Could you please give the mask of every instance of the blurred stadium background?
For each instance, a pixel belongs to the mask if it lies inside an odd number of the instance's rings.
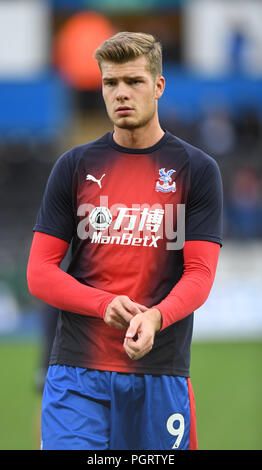
[[[262,449],[261,363],[262,359],[262,160],[262,2],[258,0],[87,0],[0,0],[0,197],[1,219],[0,242],[0,361],[1,368],[0,407],[0,449],[39,449],[39,416],[41,393],[38,386],[45,341],[43,325],[45,306],[29,295],[26,282],[26,267],[32,236],[32,230],[46,181],[52,166],[61,153],[73,146],[94,139],[111,129],[100,95],[100,77],[92,56],[94,48],[113,32],[123,30],[152,32],[162,41],[164,48],[164,74],[166,78],[166,91],[160,103],[160,114],[162,125],[178,136],[204,149],[216,159],[220,167],[224,183],[224,242],[214,287],[208,300],[195,316],[195,330],[192,348],[192,381],[196,396],[199,449]]]

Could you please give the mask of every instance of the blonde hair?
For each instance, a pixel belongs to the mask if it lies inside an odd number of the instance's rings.
[[[153,35],[139,32],[119,32],[109,39],[104,41],[95,52],[94,56],[98,63],[101,70],[102,68],[102,61],[108,61],[118,63],[124,63],[142,56],[146,57],[148,64],[148,68],[154,77],[162,74],[162,47],[159,41],[156,40]]]

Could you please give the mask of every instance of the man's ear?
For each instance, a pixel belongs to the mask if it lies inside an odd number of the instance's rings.
[[[155,87],[156,99],[162,98],[161,97],[164,91],[165,87],[165,78],[162,76],[157,76],[155,82]]]

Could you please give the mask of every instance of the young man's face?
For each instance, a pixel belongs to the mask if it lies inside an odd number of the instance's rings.
[[[145,126],[155,115],[157,111],[157,101],[163,93],[164,85],[164,81],[163,77],[153,77],[147,66],[147,60],[144,55],[138,58],[122,64],[118,64],[106,61],[102,63],[102,88],[103,96],[108,114],[115,126],[125,129],[134,129]]]

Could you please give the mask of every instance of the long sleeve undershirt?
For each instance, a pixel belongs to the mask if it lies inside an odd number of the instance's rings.
[[[69,247],[69,243],[61,239],[39,232],[35,232],[30,252],[27,270],[27,277],[29,290],[31,294],[48,304],[59,309],[84,315],[88,315],[103,318],[107,306],[116,296],[116,295],[83,284],[61,269],[60,265]]]
[[[80,314],[103,318],[107,307],[116,295],[99,289],[84,285],[60,268],[60,264],[68,250],[69,244],[64,240],[39,232],[35,232],[29,258],[27,272],[28,286],[31,294],[48,304],[60,309]],[[213,284],[221,245],[211,242],[194,240],[185,242],[183,251],[184,259],[184,271],[181,278],[164,300],[154,306],[159,309],[162,315],[162,330],[173,323],[182,319],[201,306],[206,300]]]
[[[159,309],[162,315],[162,330],[173,323],[181,320],[204,304],[208,297],[214,281],[218,260],[220,249],[220,245],[216,243],[204,241],[186,241],[183,250],[184,260],[184,272],[179,282],[174,287],[164,300],[154,306]]]

